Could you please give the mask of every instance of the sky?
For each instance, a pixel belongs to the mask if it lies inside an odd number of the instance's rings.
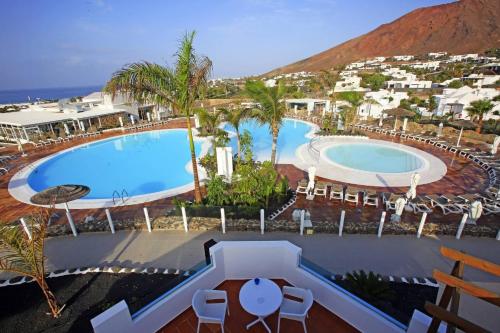
[[[159,0],[63,0],[1,0],[0,5],[0,90],[101,85],[107,81],[112,73],[127,63],[145,60],[171,66],[175,61],[174,55],[180,40],[187,31],[195,30],[197,34],[195,41],[196,52],[207,56],[214,62],[213,77],[237,77],[260,74],[317,53],[374,29],[381,24],[389,22],[416,8],[450,2],[446,0],[306,0],[299,1],[274,0],[191,0],[187,1]]]

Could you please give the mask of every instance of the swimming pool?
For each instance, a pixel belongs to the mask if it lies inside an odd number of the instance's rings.
[[[172,130],[154,131],[122,136],[85,145],[63,152],[52,157],[35,167],[28,177],[27,183],[35,191],[40,191],[52,186],[64,184],[80,184],[89,186],[91,191],[84,199],[99,199],[112,198],[115,190],[121,193],[124,189],[129,196],[134,196],[170,190],[190,184],[193,180],[190,170],[190,155],[186,129],[176,129]],[[196,140],[195,145],[197,153],[201,153],[201,142]]]
[[[329,160],[342,166],[363,171],[378,173],[403,173],[415,171],[421,168],[424,163],[422,159],[409,151],[381,144],[367,143],[346,143],[332,146],[326,149],[324,153]]]
[[[11,178],[9,185],[9,193],[20,201],[28,203],[31,196],[49,187],[64,184],[77,184],[89,186],[92,191],[85,197],[70,204],[75,208],[93,208],[113,206],[117,203],[127,205],[141,203],[171,196],[186,192],[193,188],[193,181],[187,135],[187,129],[169,129],[120,136],[74,147],[44,158],[24,168]],[[285,119],[278,140],[278,160],[281,164],[293,161],[297,147],[308,142],[313,134],[315,126],[307,122]],[[270,158],[271,150],[271,136],[267,126],[260,126],[254,121],[247,121],[242,127],[242,131],[246,129],[252,133],[254,157],[262,161]],[[210,149],[210,140],[195,137],[195,146],[197,157],[203,156]],[[236,139],[232,137],[231,143],[236,154]],[[120,200],[122,191],[127,199],[126,201]],[[203,169],[199,168],[200,178],[204,175]],[[230,131],[231,126],[224,126]]]
[[[300,146],[308,142],[314,133],[315,127],[313,124],[298,120],[289,119],[285,119],[278,135],[277,148],[277,163],[289,163],[295,160],[296,149]],[[253,144],[252,150],[254,154],[254,158],[259,161],[270,160],[271,154],[272,138],[268,125],[261,126],[254,120],[247,120],[240,128],[240,134],[247,130],[252,134]],[[236,140],[233,136],[230,143],[234,152],[237,152],[237,145]],[[235,129],[227,123],[224,127],[225,130],[231,132]]]

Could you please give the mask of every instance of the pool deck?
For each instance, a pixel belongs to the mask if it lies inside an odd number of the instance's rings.
[[[429,145],[412,141],[400,141],[399,137],[393,137],[368,132],[370,138],[401,143],[430,153],[442,160],[448,168],[447,174],[440,180],[432,183],[419,185],[416,193],[420,195],[431,194],[453,194],[474,193],[482,191],[488,186],[488,179],[485,172],[470,161],[456,156]],[[8,174],[0,177],[0,219],[4,222],[11,222],[36,211],[37,207],[17,201],[8,193],[8,184],[11,177],[19,170],[28,164],[61,150],[87,142],[91,143],[92,139],[78,139],[62,144],[53,145],[41,148],[27,147],[28,157],[20,158],[9,164],[10,170]],[[372,222],[378,219],[382,211],[381,205],[377,208],[369,206],[346,204],[317,197],[312,201],[305,200],[304,196],[299,195],[297,202],[282,214],[284,218],[291,218],[291,213],[294,208],[309,209],[313,220],[337,220],[340,214],[341,208],[346,210],[346,218],[351,218],[360,222]],[[111,208],[113,216],[126,217],[143,217],[143,207],[148,207],[151,216],[158,216],[173,206],[171,197],[143,204],[115,207]],[[290,164],[278,165],[279,172],[288,177],[291,187],[295,188],[297,181],[303,178],[307,178],[307,173]],[[104,209],[81,209],[71,211],[76,222],[83,222],[86,216],[92,216],[97,219],[105,218]],[[443,216],[439,210],[436,210],[427,218],[433,222],[446,223],[459,223],[460,216],[453,214]],[[408,191],[408,187],[372,187],[355,185],[359,187],[384,192],[400,193]],[[185,128],[185,119],[176,119],[163,126],[154,129],[179,128]],[[477,224],[499,224],[497,215],[482,216]],[[5,155],[17,153],[17,147],[10,147],[0,150],[1,155]],[[115,131],[106,133],[95,139],[101,139],[121,135],[122,131]],[[61,217],[53,223],[67,223],[65,215],[63,210],[56,210]],[[194,198],[193,191],[176,196],[185,200]],[[403,215],[403,220],[407,218],[416,221],[420,217],[410,213]],[[334,183],[340,183],[335,181],[319,178]]]

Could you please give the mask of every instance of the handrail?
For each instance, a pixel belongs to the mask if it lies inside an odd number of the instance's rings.
[[[116,205],[115,198],[115,194],[117,194],[117,197],[120,198],[120,193],[116,190],[114,190],[113,195],[113,204]]]
[[[316,148],[314,147],[314,143],[318,141],[319,137],[314,137],[309,141],[308,148],[308,149],[311,154],[316,161],[317,162],[319,161],[320,155],[320,151]]]
[[[121,193],[122,204],[123,203],[125,202],[125,198],[127,197],[128,199],[129,195],[128,193],[124,188]],[[126,197],[125,196],[126,194]]]

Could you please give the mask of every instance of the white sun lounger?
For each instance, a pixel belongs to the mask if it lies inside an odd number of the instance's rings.
[[[330,194],[330,199],[333,200],[338,200],[343,201],[344,199],[344,190],[342,185],[338,184],[332,184]]]
[[[370,190],[365,190],[363,194],[363,206],[367,205],[371,205],[377,207],[378,207],[379,199],[378,194],[376,191]]]
[[[447,198],[443,196],[433,195],[429,195],[427,196],[426,196],[430,201],[432,207],[439,207],[442,211],[444,215],[447,215],[451,213],[457,214],[461,214],[463,212],[462,208],[456,205]]]
[[[307,193],[307,187],[308,183],[307,180],[303,179],[299,181],[297,186],[296,193],[308,194]]]
[[[327,184],[323,182],[317,182],[314,189],[314,195],[322,196],[326,198],[327,194]]]

